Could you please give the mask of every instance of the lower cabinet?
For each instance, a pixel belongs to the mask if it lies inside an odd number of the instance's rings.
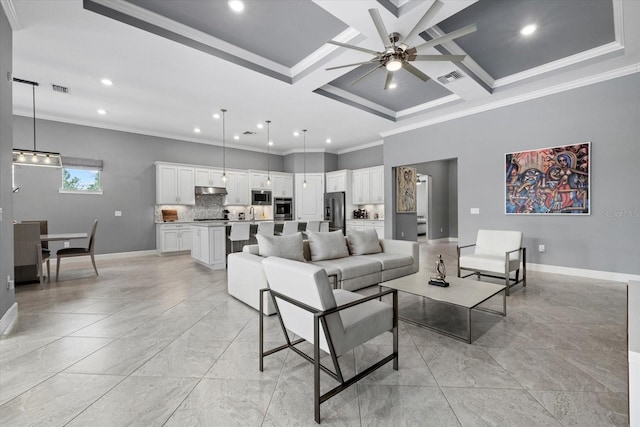
[[[356,219],[346,220],[347,233],[353,230],[362,230],[366,228],[374,228],[379,238],[384,238],[384,220],[378,220]]]
[[[192,226],[193,244],[191,252],[191,256],[198,262],[214,270],[226,268],[226,226],[208,226]]]
[[[156,224],[156,240],[157,252],[158,254],[182,252],[190,251],[192,247],[192,232],[190,224]]]

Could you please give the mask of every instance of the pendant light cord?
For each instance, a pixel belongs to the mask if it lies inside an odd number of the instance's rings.
[[[306,184],[306,134],[307,130],[305,129],[303,129],[303,164],[304,180],[304,184]]]
[[[270,125],[271,121],[267,119],[266,124],[267,122],[267,146],[268,152],[267,150],[268,168],[268,182],[270,182]]]
[[[36,123],[35,102],[35,85],[33,85],[32,88],[32,94],[33,114],[33,134],[34,152],[37,151],[36,148]]]
[[[225,113],[228,111],[225,109],[221,109],[221,111],[223,115],[223,177],[226,177],[226,128]]]

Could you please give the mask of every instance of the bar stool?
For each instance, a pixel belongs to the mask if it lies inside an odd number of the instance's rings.
[[[275,223],[271,221],[262,221],[258,223],[258,225],[257,234],[262,235],[274,236]]]
[[[321,221],[315,220],[311,220],[307,222],[305,231],[319,232],[320,231],[320,227]]]
[[[320,223],[320,232],[329,232],[329,223],[325,221]]]
[[[250,223],[246,222],[232,222],[231,225],[231,231],[228,237],[231,243],[231,252],[234,252],[234,246],[235,242],[242,241],[247,242],[250,237]]]
[[[281,235],[285,235],[292,234],[298,232],[298,222],[296,221],[285,221]]]

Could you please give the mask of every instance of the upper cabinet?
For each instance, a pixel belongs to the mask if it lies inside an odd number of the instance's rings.
[[[384,203],[384,170],[382,165],[377,167],[354,170],[352,173],[352,203],[357,205],[372,204],[380,204]]]
[[[195,194],[194,190],[195,184],[195,171],[193,167],[171,164],[156,163],[156,204],[181,205],[195,205]]]
[[[326,173],[326,193],[335,192],[346,192],[350,190],[351,184],[351,171],[346,170],[337,171],[331,172]]]
[[[250,205],[250,194],[248,178],[248,172],[232,171],[227,170],[226,173],[227,179],[226,188],[228,193],[225,197],[224,205],[241,205],[245,206]]]
[[[249,171],[249,177],[250,181],[251,189],[262,190],[266,190],[271,189],[271,185],[267,184],[268,178],[268,173],[262,172],[253,171]]]
[[[222,179],[223,173],[221,169],[203,168],[195,168],[195,186],[201,186],[224,187],[225,185]]]
[[[293,174],[285,173],[273,173],[272,171],[271,175],[273,183],[273,194],[272,192],[274,198],[293,198],[294,193]]]

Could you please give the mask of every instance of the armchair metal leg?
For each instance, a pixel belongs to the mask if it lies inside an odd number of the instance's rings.
[[[314,409],[315,421],[320,424],[320,354],[320,319],[318,315],[314,315]]]
[[[398,299],[397,290],[393,294],[393,351],[395,355],[393,362],[393,369],[398,371],[399,367],[399,355],[398,346],[399,342],[398,331]]]
[[[523,263],[522,267],[523,271],[523,287],[526,287],[526,248],[523,248]]]

